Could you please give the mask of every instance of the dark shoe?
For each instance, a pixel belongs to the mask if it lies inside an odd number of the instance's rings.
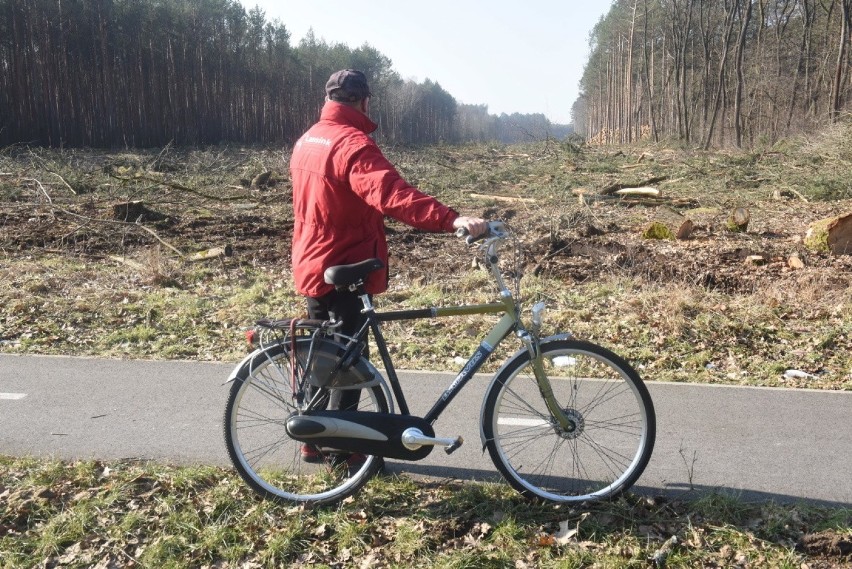
[[[301,447],[301,461],[308,463],[320,463],[325,461],[326,457],[315,445],[309,444],[303,444]]]
[[[354,453],[347,456],[341,454],[341,459],[345,459],[347,466],[351,471],[356,471],[362,467],[367,460],[367,456],[363,454],[359,453]]]

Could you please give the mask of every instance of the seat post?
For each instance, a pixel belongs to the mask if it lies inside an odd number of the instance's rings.
[[[365,284],[363,280],[359,280],[348,287],[350,291],[356,293],[361,301],[364,307],[361,313],[365,314],[374,310],[374,308],[370,296],[365,289]]]
[[[371,312],[375,309],[370,299],[370,295],[364,293],[359,295],[359,299],[360,298],[364,306],[362,313],[366,313]]]

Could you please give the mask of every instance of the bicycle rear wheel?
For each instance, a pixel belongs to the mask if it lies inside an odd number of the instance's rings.
[[[636,371],[612,352],[588,342],[568,339],[545,342],[541,345],[543,365],[558,404],[577,427],[572,431],[563,430],[548,410],[537,384],[529,352],[520,352],[506,363],[493,380],[486,395],[482,421],[486,444],[494,464],[512,486],[527,496],[554,502],[576,502],[614,497],[626,490],[638,479],[649,461],[655,441],[655,413],[649,392]]]
[[[285,429],[285,422],[290,415],[300,409],[292,395],[290,351],[286,345],[277,344],[259,353],[243,367],[236,377],[229,393],[224,418],[224,434],[228,454],[238,473],[250,487],[264,497],[278,501],[319,505],[336,502],[357,491],[381,468],[383,458],[369,455],[363,463],[333,449],[309,447],[289,437]],[[373,382],[371,386],[362,388],[357,411],[388,412],[387,400],[380,385]],[[341,345],[338,354],[328,350],[317,351],[316,358],[334,358],[344,351]],[[363,373],[363,367],[353,366],[350,373]],[[324,362],[317,361],[321,368]]]

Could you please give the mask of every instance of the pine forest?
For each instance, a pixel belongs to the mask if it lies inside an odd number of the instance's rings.
[[[285,21],[268,21],[262,9],[246,10],[237,0],[0,0],[0,144],[23,143],[50,146],[133,147],[235,143],[291,143],[319,114],[324,80],[336,69],[351,67],[366,71],[373,89],[372,113],[383,143],[421,144],[489,141],[515,142],[567,136],[570,126],[551,124],[543,114],[493,116],[486,105],[460,103],[435,80],[404,80],[393,68],[391,57],[366,44],[356,48],[308,36],[294,44]],[[643,140],[672,140],[699,147],[750,147],[817,130],[849,112],[852,98],[850,27],[852,0],[616,0],[589,35],[589,52],[577,100],[562,102],[572,106],[573,128],[591,143],[617,144]]]

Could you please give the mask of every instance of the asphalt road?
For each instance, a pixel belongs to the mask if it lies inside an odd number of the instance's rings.
[[[223,384],[233,365],[213,363],[109,360],[86,358],[0,355],[0,454],[68,459],[148,459],[168,463],[229,465],[222,434],[222,418],[228,388]],[[805,501],[852,507],[852,393],[799,390],[649,383],[657,414],[657,442],[650,464],[634,489],[646,494],[693,495],[708,491],[732,493],[749,500]],[[465,445],[449,457],[437,449],[421,463],[389,462],[389,470],[427,476],[494,480],[499,477],[479,441],[479,409],[488,377],[483,375],[470,383],[434,426],[439,437],[464,436]],[[412,372],[400,374],[412,412],[424,413],[453,379],[447,374]]]

